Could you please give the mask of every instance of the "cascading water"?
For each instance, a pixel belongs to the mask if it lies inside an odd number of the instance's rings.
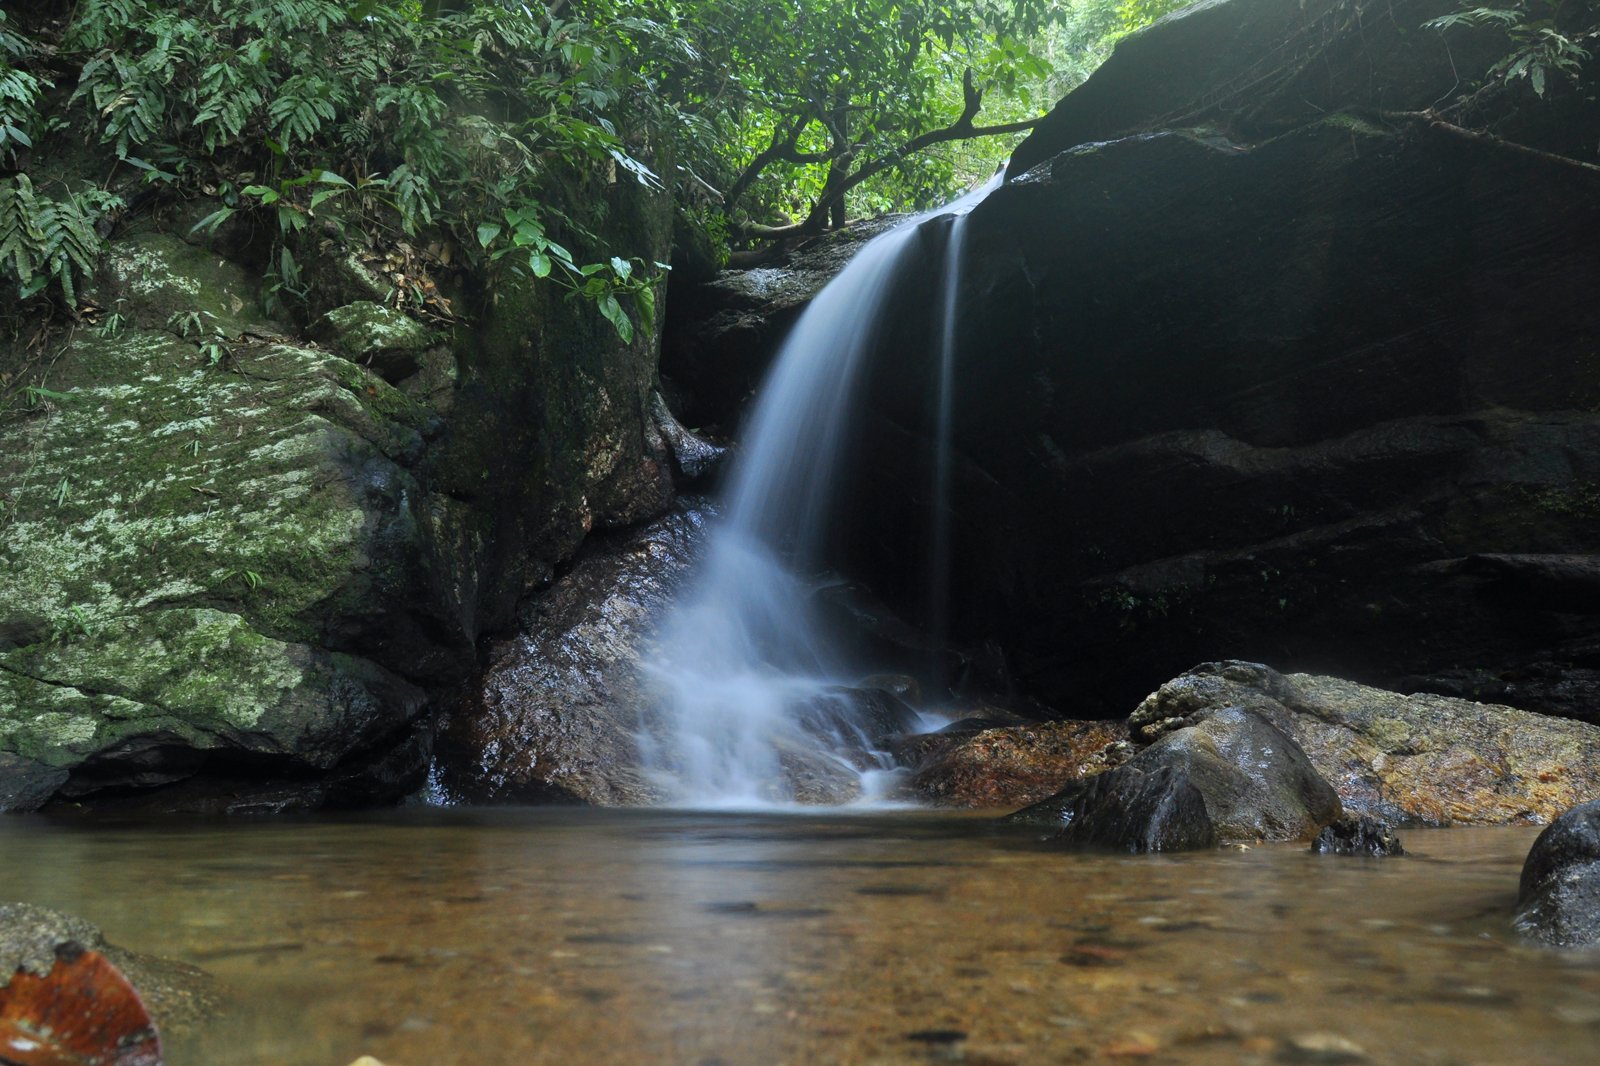
[[[804,575],[814,571],[827,527],[831,490],[864,361],[880,333],[887,299],[904,257],[914,252],[919,223],[948,212],[964,214],[1000,182],[996,180],[939,210],[915,217],[870,241],[816,297],[796,323],[765,382],[730,479],[723,516],[711,535],[705,560],[665,621],[647,669],[659,693],[659,721],[639,736],[648,771],[673,801],[690,805],[735,806],[782,804],[801,799],[792,783],[795,768],[831,762],[833,771],[858,774],[863,798],[873,798],[877,768],[860,759],[864,736],[840,690],[850,682],[844,657],[811,615]],[[953,290],[946,298],[945,348],[953,345]],[[947,423],[948,371],[942,370],[941,420]],[[940,485],[948,482],[948,457],[940,455]]]
[[[980,198],[1001,181],[998,175],[978,196],[952,204],[953,216],[946,245],[942,291],[935,429],[935,459],[933,524],[928,583],[929,593],[928,618],[933,647],[942,648],[950,637],[951,527],[951,500],[953,460],[954,375],[957,359],[958,302],[967,214]],[[933,675],[938,676],[941,668],[936,663]]]

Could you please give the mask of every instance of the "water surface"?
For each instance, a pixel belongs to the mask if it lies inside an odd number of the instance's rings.
[[[67,909],[99,923],[116,943],[204,965],[234,990],[231,1016],[170,1050],[172,1066],[344,1066],[363,1053],[389,1064],[679,1063],[708,1064],[1139,1061],[1181,1063],[1332,1061],[1295,1048],[1350,1041],[1376,1063],[1590,1063],[1600,1042],[1600,958],[1533,950],[1509,933],[1505,919],[1534,829],[1412,831],[1403,836],[1414,857],[1388,861],[1321,858],[1292,845],[1170,856],[1079,855],[1037,846],[1034,831],[1001,830],[988,820],[910,812],[849,816],[535,810],[407,810],[379,816],[295,821],[105,825],[21,817],[0,818],[0,896]]]

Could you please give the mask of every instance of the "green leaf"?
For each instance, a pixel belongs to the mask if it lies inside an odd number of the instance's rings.
[[[354,188],[351,182],[339,175],[331,171],[323,170],[316,175],[316,181],[320,183],[340,186],[344,188]]]
[[[535,252],[530,255],[530,268],[535,276],[539,278],[547,277],[550,273],[553,265],[550,257],[542,252]]]
[[[613,270],[620,279],[626,280],[631,276],[633,268],[630,262],[614,255],[610,260],[610,264]]]
[[[601,313],[614,327],[625,343],[631,342],[633,334],[633,326],[622,309],[614,294],[607,293],[598,300],[598,306]]]
[[[647,285],[634,293],[634,299],[639,311],[641,323],[646,329],[652,328],[655,321],[655,296],[653,288]]]
[[[486,248],[502,233],[503,227],[494,223],[484,223],[477,227],[476,235],[481,247]]]
[[[225,221],[234,213],[234,209],[229,207],[223,207],[207,215],[192,226],[189,232],[192,234],[200,230],[213,231]]]

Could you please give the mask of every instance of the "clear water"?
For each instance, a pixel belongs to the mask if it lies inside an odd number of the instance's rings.
[[[849,717],[825,697],[830,689],[853,680],[845,661],[807,608],[810,574],[829,524],[831,497],[843,448],[847,448],[863,361],[884,329],[884,305],[904,257],[918,253],[918,225],[942,213],[967,211],[997,184],[999,179],[938,211],[917,217],[868,242],[841,273],[820,292],[793,327],[764,385],[730,477],[723,519],[712,532],[705,560],[663,624],[660,639],[646,667],[660,699],[659,726],[639,738],[648,768],[667,795],[684,805],[754,807],[796,800],[784,772],[786,759],[833,760],[842,773],[871,774],[887,768],[845,756],[860,747]],[[865,796],[872,783],[861,781],[856,795]]]
[[[343,820],[117,827],[0,819],[0,897],[56,906],[97,921],[117,943],[202,964],[234,989],[232,1015],[171,1048],[171,1066],[345,1066],[364,1053],[390,1066],[571,1064],[1038,1063],[1138,1059],[1171,1064],[1296,1062],[1291,1041],[1331,1036],[1359,1045],[1373,1064],[1593,1063],[1600,1040],[1600,957],[1533,950],[1509,934],[1505,919],[1534,829],[1415,831],[1404,836],[1415,857],[1385,861],[1316,857],[1293,845],[1148,857],[1062,853],[986,820],[924,813],[753,815],[539,810],[411,811]]]

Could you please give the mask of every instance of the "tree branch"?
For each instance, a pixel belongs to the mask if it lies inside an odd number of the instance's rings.
[[[1544,161],[1600,173],[1600,166],[1505,139],[1485,131],[1469,129],[1447,121],[1436,112],[1430,109],[1421,111],[1379,111],[1379,116],[1385,120],[1416,122],[1463,140],[1540,159]]]
[[[923,133],[882,158],[863,167],[824,193],[800,228],[806,232],[820,232],[834,204],[857,185],[922,150],[939,143],[1019,132],[1032,129],[1042,118],[984,127],[973,126],[973,120],[981,107],[982,93],[974,87],[970,68],[963,76],[964,109],[960,117],[949,126]]]
[[[775,130],[770,145],[756,156],[735,181],[723,198],[724,210],[729,212],[767,166],[780,159],[800,165],[825,162],[834,158],[834,152],[812,153],[800,152],[797,147],[799,138],[811,120],[809,115],[802,114],[795,119],[792,127],[787,130],[781,127]]]

